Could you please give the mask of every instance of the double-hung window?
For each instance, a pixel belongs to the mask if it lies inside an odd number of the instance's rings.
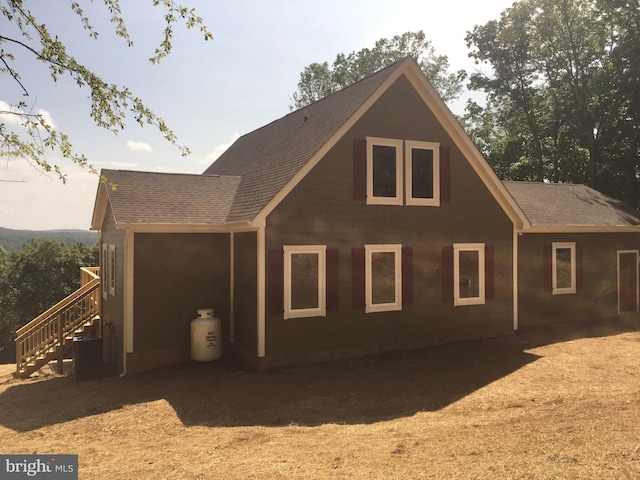
[[[402,246],[398,244],[392,245],[365,245],[365,309],[366,313],[375,312],[402,310]]]
[[[552,295],[563,294],[572,294],[576,293],[576,246],[574,242],[556,242],[552,244]]]
[[[284,246],[284,319],[320,316],[326,316],[326,245],[306,245],[304,246]]]
[[[454,244],[454,267],[453,271],[454,275],[454,306],[485,304],[485,245],[480,243],[462,243],[460,244]]]

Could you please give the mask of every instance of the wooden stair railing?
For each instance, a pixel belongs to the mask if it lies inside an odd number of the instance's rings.
[[[57,359],[57,373],[62,373],[64,350],[64,345],[72,340],[74,335],[85,327],[93,324],[94,320],[99,319],[101,293],[100,286],[99,267],[82,267],[81,272],[81,287],[70,295],[21,328],[16,331],[16,376],[20,378],[26,378],[53,359]],[[97,323],[97,334],[101,333],[100,321]]]

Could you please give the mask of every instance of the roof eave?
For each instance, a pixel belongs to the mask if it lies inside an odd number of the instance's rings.
[[[104,222],[109,200],[107,185],[101,180],[98,185],[98,189],[95,200],[90,229],[96,231],[101,229]]]
[[[193,224],[178,224],[156,223],[122,223],[116,224],[116,229],[127,230],[136,233],[229,233],[238,230],[245,230],[252,226],[247,222],[236,222],[232,223],[208,224],[195,223]]]
[[[554,225],[534,225],[527,228],[517,230],[523,234],[535,233],[544,234],[554,233],[558,234],[563,233],[640,233],[640,225],[632,226],[617,225],[611,226],[583,225],[562,225],[558,226]]]

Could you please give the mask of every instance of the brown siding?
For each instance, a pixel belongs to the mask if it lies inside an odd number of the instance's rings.
[[[617,250],[636,250],[640,248],[640,233],[619,234],[601,233],[592,234],[530,234],[519,237],[518,269],[519,273],[519,325],[524,328],[530,325],[571,321],[590,320],[617,314]],[[550,282],[550,261],[545,260],[545,251],[555,242],[575,242],[580,272],[576,294],[552,295]]]
[[[166,364],[187,361],[190,357],[190,321],[196,317],[198,308],[214,308],[215,315],[222,320],[223,352],[228,351],[230,334],[229,312],[230,284],[229,245],[229,234],[155,234],[137,233],[134,238],[134,275],[135,279],[134,322],[134,350],[128,370],[139,371]]]
[[[266,250],[299,244],[322,244],[339,249],[339,271],[340,293],[338,311],[329,311],[326,318],[305,318],[284,320],[282,315],[268,315],[266,323],[266,365],[276,365],[418,347],[455,340],[493,336],[512,332],[512,225],[495,200],[422,101],[404,80],[400,80],[370,109],[267,218]],[[365,199],[354,198],[353,141],[368,136],[437,142],[450,147],[450,200],[439,207],[365,205]],[[383,244],[398,243],[413,249],[413,303],[399,312],[369,313],[352,307],[352,249],[362,248],[366,244]],[[495,273],[494,298],[485,305],[457,307],[442,302],[442,248],[456,242],[481,242],[492,247]]]
[[[257,366],[257,241],[257,236],[255,232],[234,233],[234,300],[235,348],[243,359],[251,365]]]
[[[103,323],[104,350],[106,363],[115,366],[119,373],[124,369],[123,361],[124,335],[124,307],[125,273],[124,263],[125,251],[125,231],[116,229],[110,204],[106,212],[104,222],[101,228],[101,244],[116,245],[116,288],[115,295],[111,295],[107,290],[107,297],[102,297],[101,310],[101,319]],[[106,259],[101,258],[100,264],[103,268],[101,272],[101,282],[107,282],[106,269]],[[100,252],[101,257],[103,253],[101,245]]]

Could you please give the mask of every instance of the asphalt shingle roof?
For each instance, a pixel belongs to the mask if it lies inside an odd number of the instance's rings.
[[[540,182],[518,182],[507,181],[502,182],[528,218],[533,227],[540,226],[616,227],[640,226],[640,212],[620,202],[585,185],[544,183]]]
[[[229,176],[140,172],[136,171],[103,170],[102,174],[108,182],[105,186],[117,224],[214,225],[225,224],[240,181],[238,177]],[[109,184],[115,184],[115,189],[111,188]]]

